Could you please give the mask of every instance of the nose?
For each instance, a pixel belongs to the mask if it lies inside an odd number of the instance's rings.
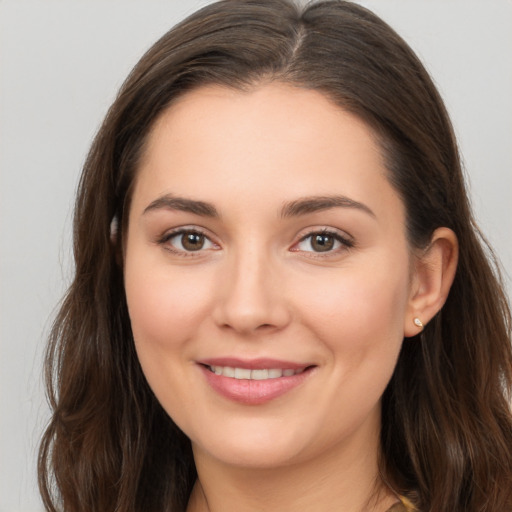
[[[224,329],[230,329],[240,334],[249,335],[259,332],[269,332],[281,330],[290,322],[291,314],[289,303],[284,292],[282,274],[269,256],[256,251],[246,251],[226,262],[226,266],[221,275],[214,312],[214,319],[217,325]]]

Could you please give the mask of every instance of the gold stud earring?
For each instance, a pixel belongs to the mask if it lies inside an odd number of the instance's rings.
[[[413,321],[416,326],[420,328],[423,328],[423,324],[419,318],[417,316]]]

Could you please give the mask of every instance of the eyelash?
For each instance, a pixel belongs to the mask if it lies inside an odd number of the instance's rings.
[[[180,228],[166,233],[156,241],[160,245],[165,246],[165,249],[181,257],[196,257],[206,249],[201,248],[195,251],[177,248],[168,242],[174,238],[185,235],[196,235],[204,237],[205,241],[206,241],[214,246],[218,247],[205,232],[197,228]]]
[[[292,247],[298,247],[302,243],[310,239],[310,246],[313,241],[313,237],[317,236],[326,237],[330,237],[340,244],[340,247],[323,251],[301,251],[309,254],[308,257],[321,258],[325,258],[339,253],[339,252],[353,248],[355,244],[353,240],[340,234],[339,232],[327,229],[318,230],[312,231],[301,237],[299,241]],[[301,250],[292,248],[291,250],[299,252]]]
[[[323,258],[337,254],[341,251],[352,248],[356,245],[353,240],[340,234],[339,232],[327,229],[309,231],[308,233],[301,237],[299,241],[295,243],[290,250],[294,252],[299,252],[310,253],[308,257]],[[164,246],[166,250],[182,257],[197,257],[206,250],[202,247],[196,251],[176,248],[168,242],[174,238],[185,235],[195,235],[202,236],[207,242],[213,246],[219,247],[205,232],[197,228],[180,228],[166,233],[157,240],[158,244]],[[339,243],[341,247],[326,250],[326,251],[307,251],[296,248],[301,244],[309,239],[312,239],[316,236],[331,237],[334,241]]]

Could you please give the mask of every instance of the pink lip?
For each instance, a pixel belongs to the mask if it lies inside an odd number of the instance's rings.
[[[215,392],[228,399],[246,405],[261,405],[287,393],[301,384],[311,375],[313,367],[304,364],[266,359],[260,359],[248,361],[231,358],[219,358],[215,359],[202,360],[199,365],[208,383]],[[275,368],[296,370],[306,368],[303,372],[292,376],[283,376],[278,378],[261,380],[237,379],[214,374],[207,366],[225,366],[249,369],[270,369]]]

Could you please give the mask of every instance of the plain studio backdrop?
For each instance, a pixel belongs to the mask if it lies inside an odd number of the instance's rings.
[[[73,199],[80,169],[93,136],[125,76],[147,48],[178,21],[208,2],[199,0],[101,0],[0,0],[0,415],[0,512],[34,512],[42,510],[36,486],[36,456],[38,440],[48,416],[41,375],[43,345],[57,304],[71,277],[71,242],[70,225]],[[455,125],[469,181],[472,199],[479,222],[504,265],[508,290],[512,290],[512,114],[512,2],[508,0],[375,0],[362,3],[386,19],[411,45],[429,69],[444,98]]]

